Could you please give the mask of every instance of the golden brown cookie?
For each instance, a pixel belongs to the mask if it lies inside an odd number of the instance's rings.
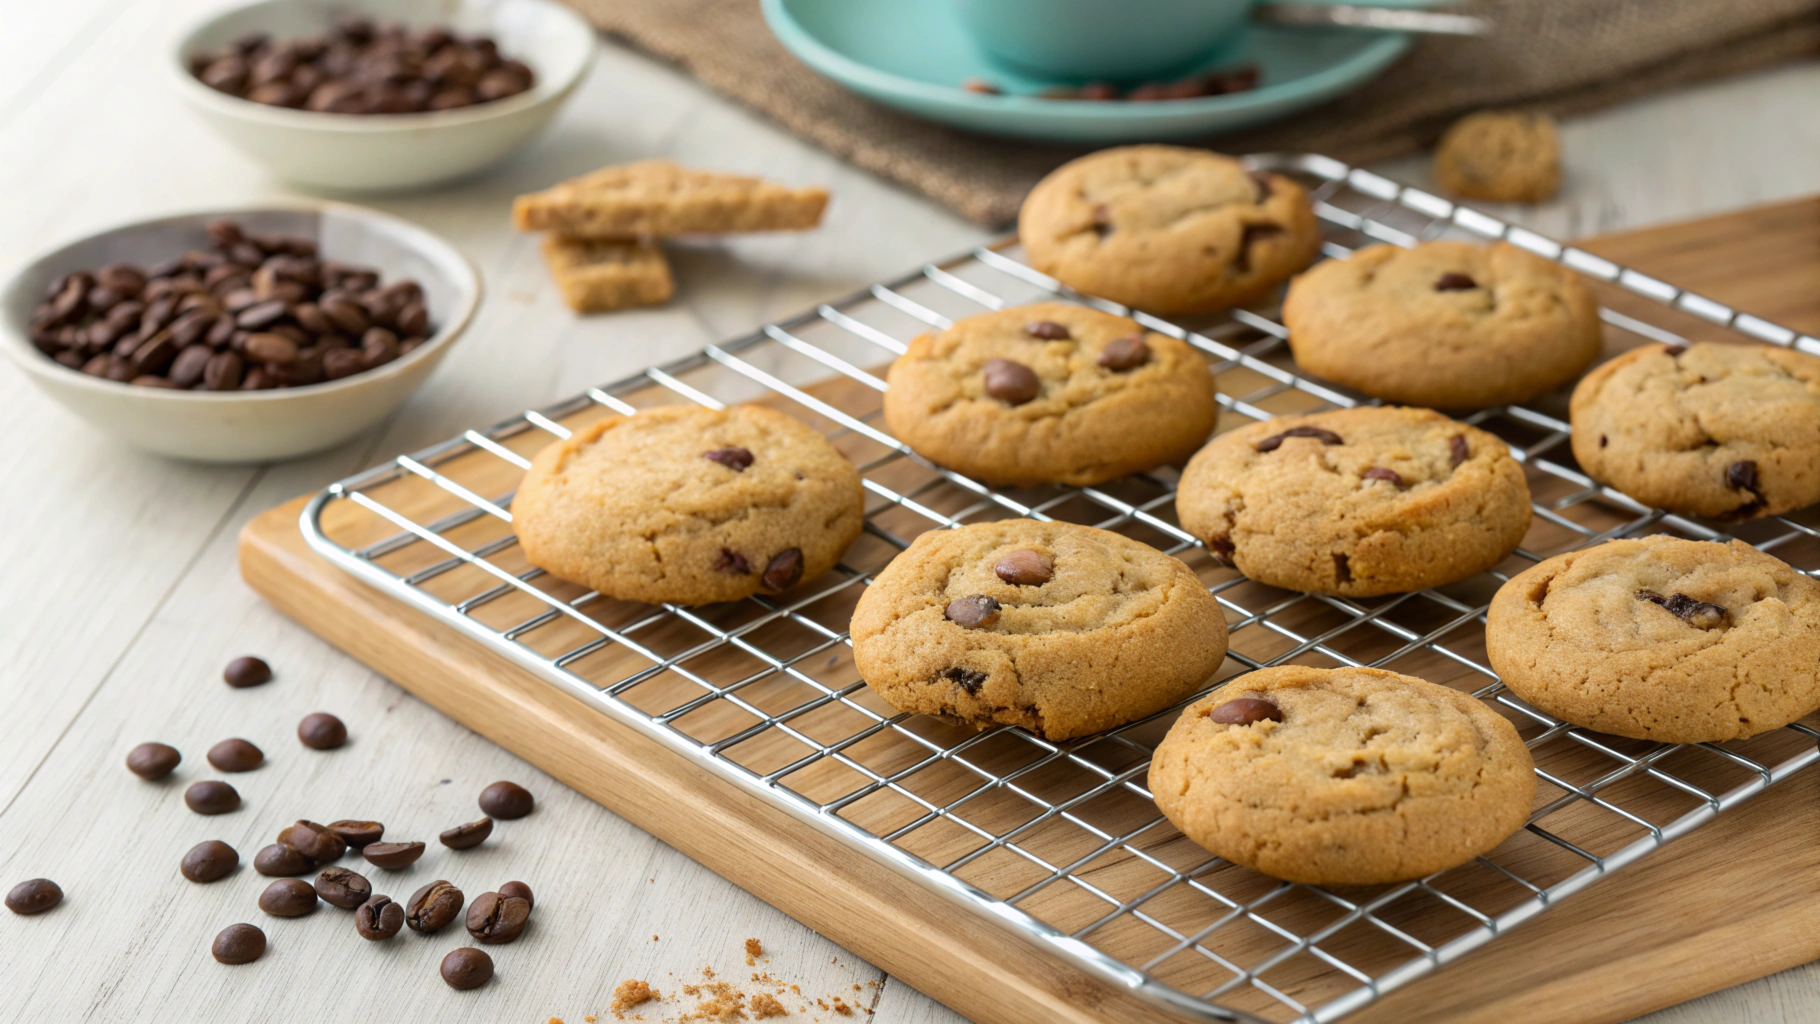
[[[1648,505],[1690,515],[1733,519],[1782,514],[1820,502],[1820,358],[1773,346],[1697,343],[1685,348],[1651,345],[1632,350],[1595,368],[1577,385],[1571,401],[1572,445],[1576,460],[1589,475]]]
[[[1419,878],[1468,861],[1491,850],[1526,822],[1537,789],[1533,760],[1514,726],[1483,703],[1462,692],[1405,675],[1366,668],[1321,669],[1286,665],[1248,673],[1186,709],[1153,754],[1148,784],[1163,814],[1190,839],[1219,856],[1283,880],[1320,885],[1369,885]]]
[[[1163,709],[1204,683],[1220,665],[1228,644],[1224,617],[1209,591],[1181,561],[1116,533],[1071,524],[1016,519],[925,532],[889,564],[861,596],[850,623],[855,663],[862,677],[884,700],[901,711],[938,715],[982,728],[995,724],[1016,724],[1052,741],[1107,730]]]
[[[1464,117],[1448,129],[1437,146],[1434,164],[1435,180],[1442,190],[1462,197],[1504,202],[1541,202],[1551,198],[1560,186],[1560,141],[1554,120],[1544,114],[1514,111],[1482,111]]]
[[[963,318],[942,332],[916,337],[889,369],[883,414],[893,433],[923,457],[988,483],[1023,486],[1051,483],[1090,485],[1188,458],[1212,430],[1217,415],[1213,377],[1205,360],[1183,341],[1143,330],[1135,321],[1076,304],[1046,302]]]
[[[1522,469],[1499,437],[1425,409],[1367,407],[1261,421],[1221,434],[1196,455],[1182,475],[1176,505],[1180,525],[1251,578],[1287,589],[1358,597],[1423,589],[1461,580],[1497,565],[1519,546],[1531,519],[1530,495]]]
[[[782,412],[741,404],[720,411],[693,406],[671,406],[604,418],[539,451],[511,503],[514,527],[529,563],[615,599],[696,605],[782,591],[828,571],[862,529],[863,495],[859,473],[822,435]]]
[[[1144,310],[1167,313],[1209,313],[1255,301],[1313,260],[1319,248],[1319,229],[1304,189],[1283,175],[1248,172],[1237,160],[1209,151],[1172,146],[1144,145],[1105,149],[1065,164],[1038,183],[1021,206],[1019,232],[1029,264],[1077,290]]]
[[[1490,663],[1510,690],[1536,708],[1571,723],[1615,735],[1674,743],[1723,742],[1775,729],[1820,708],[1820,584],[1777,559],[1736,540],[1723,544],[1653,536],[1612,541],[1545,560],[1511,579],[1497,593],[1488,611],[1486,642]]]
[[[1601,333],[1596,302],[1574,272],[1505,242],[1490,246],[1435,240],[1410,249],[1389,245],[1370,246],[1343,260],[1328,260],[1292,281],[1282,313],[1296,363],[1305,371],[1378,398],[1409,405],[1448,409],[1465,409],[1523,402],[1574,379],[1598,355]]]

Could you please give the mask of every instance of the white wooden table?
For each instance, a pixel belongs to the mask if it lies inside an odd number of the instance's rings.
[[[254,513],[386,457],[630,372],[979,241],[986,234],[926,201],[843,165],[649,59],[607,46],[592,77],[549,134],[515,161],[480,179],[419,196],[372,201],[444,234],[482,266],[490,294],[477,323],[429,384],[384,426],[323,456],[266,468],[207,468],[148,459],[97,436],[30,388],[18,372],[0,368],[0,475],[9,482],[0,524],[0,884],[49,875],[67,890],[65,905],[39,919],[0,914],[0,1016],[8,1020],[312,1021],[351,1005],[364,1020],[523,1021],[604,1015],[615,983],[637,976],[668,993],[707,967],[744,980],[743,939],[760,937],[770,958],[760,966],[813,999],[842,995],[888,1024],[955,1021],[959,1018],[447,719],[269,610],[237,578],[234,535]],[[0,274],[65,238],[156,213],[254,202],[290,193],[214,139],[161,81],[168,38],[212,0],[61,0],[8,5],[0,52]],[[1630,105],[1567,125],[1568,188],[1554,204],[1511,215],[1550,234],[1572,236],[1691,216],[1820,190],[1820,136],[1812,110],[1820,66],[1796,66]],[[656,155],[833,188],[827,225],[812,234],[730,240],[677,251],[678,298],[665,308],[580,320],[561,307],[530,239],[510,232],[506,212],[511,195],[607,163]],[[475,895],[513,878],[530,882],[539,897],[530,932],[495,952],[499,977],[480,993],[453,993],[435,975],[441,953],[463,943],[459,930],[371,945],[355,938],[348,914],[326,906],[305,920],[271,920],[253,906],[266,881],[249,867],[209,887],[183,881],[177,861],[194,842],[219,837],[250,857],[295,818],[379,818],[396,837],[430,840],[433,849],[409,874],[379,880],[394,897],[443,876]],[[1812,1020],[1820,973],[1810,966],[1651,1017],[1657,1023]],[[246,808],[206,819],[182,808],[181,788],[206,774],[205,749],[227,736],[246,736],[266,750],[268,766],[233,778]],[[433,844],[436,831],[477,817],[476,793],[496,778],[520,780],[540,798],[533,817],[501,825],[481,849],[456,855]],[[226,969],[206,954],[215,931],[239,920],[265,928],[271,949],[255,966]],[[124,752],[150,738],[175,744],[186,758],[173,780],[148,785],[124,771]],[[298,718],[318,709],[341,715],[354,739],[336,753],[306,751],[293,738]],[[242,652],[269,658],[279,678],[263,688],[234,692],[219,682],[221,665]],[[790,995],[791,1019],[836,1019],[829,1013]],[[1420,159],[1382,168],[1413,181],[1427,178]],[[689,999],[646,1014],[655,1021],[694,1006]]]

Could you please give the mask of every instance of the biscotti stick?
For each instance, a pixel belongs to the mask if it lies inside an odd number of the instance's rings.
[[[588,313],[659,304],[670,299],[674,287],[669,265],[656,244],[645,240],[581,240],[550,233],[542,241],[542,252],[552,277],[568,305],[577,312]]]
[[[792,188],[752,177],[688,169],[666,160],[653,160],[605,168],[536,193],[519,196],[514,203],[514,225],[521,231],[554,231],[573,238],[632,238],[688,234],[810,229],[818,225],[829,197],[826,188]]]

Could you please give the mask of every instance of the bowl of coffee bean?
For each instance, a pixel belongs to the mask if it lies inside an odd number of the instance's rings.
[[[227,141],[281,177],[302,186],[340,190],[402,190],[457,178],[499,161],[520,149],[543,127],[584,78],[595,52],[594,30],[579,14],[555,0],[257,0],[209,16],[178,41],[172,71],[179,92]]]
[[[40,388],[99,430],[143,450],[186,460],[243,463],[285,459],[333,447],[380,421],[420,385],[465,330],[483,293],[478,273],[456,249],[430,232],[397,217],[354,206],[329,203],[309,206],[188,214],[135,223],[72,242],[24,267],[0,292],[0,345]]]

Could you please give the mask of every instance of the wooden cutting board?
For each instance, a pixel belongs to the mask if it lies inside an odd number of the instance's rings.
[[[297,527],[302,498],[259,515],[241,534],[241,568],[249,583],[282,611],[385,676],[821,933],[972,1019],[990,1024],[1174,1020],[1159,1010],[1025,945],[574,700],[454,631],[355,580],[309,551]],[[1428,978],[1396,991],[1349,1020],[1382,1022],[1470,1021],[1499,1022],[1619,1021],[1820,957],[1820,772],[1808,771]],[[1587,241],[1588,250],[1763,317],[1811,333],[1820,327],[1820,207],[1820,197]],[[1654,309],[1646,314],[1693,337],[1725,335],[1709,324]],[[1647,301],[1609,291],[1601,298],[1616,308],[1642,309]]]

